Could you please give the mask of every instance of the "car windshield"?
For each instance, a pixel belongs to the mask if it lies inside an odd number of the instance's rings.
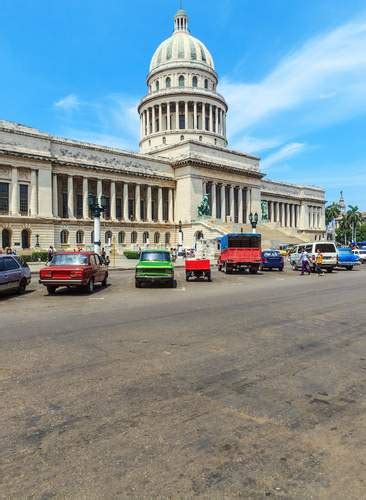
[[[88,263],[88,259],[87,255],[77,254],[57,254],[52,258],[51,265],[87,265]]]
[[[264,251],[264,256],[267,257],[279,257],[280,255],[281,254],[277,251]]]
[[[145,261],[170,261],[170,256],[169,252],[142,252],[140,260]]]

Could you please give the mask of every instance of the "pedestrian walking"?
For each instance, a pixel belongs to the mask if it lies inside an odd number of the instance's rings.
[[[54,248],[51,244],[47,252],[47,261],[50,262],[52,261],[55,251],[54,252]]]
[[[307,272],[309,276],[311,272],[309,257],[309,256],[305,249],[306,248],[302,248],[302,251],[300,255],[301,271],[301,276],[303,276],[305,272]]]
[[[322,266],[323,262],[323,256],[319,249],[317,249],[317,252],[315,258],[315,272],[319,273],[318,274],[318,276],[324,276],[324,272],[321,266]]]

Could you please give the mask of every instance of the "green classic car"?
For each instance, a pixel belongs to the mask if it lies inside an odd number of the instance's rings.
[[[152,284],[157,283],[162,283],[169,284],[173,289],[176,285],[176,282],[174,278],[174,268],[169,251],[163,250],[152,250],[144,250],[141,252],[140,259],[136,267],[135,280],[135,284],[137,288],[140,288],[143,283],[148,283]]]

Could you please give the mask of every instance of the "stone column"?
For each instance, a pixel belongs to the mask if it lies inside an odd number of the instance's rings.
[[[283,202],[279,202],[279,222],[281,227],[285,226],[284,225],[284,209]]]
[[[201,115],[201,130],[205,130],[205,126],[206,112],[206,107],[205,103],[201,103],[202,108]]]
[[[88,178],[83,176],[83,219],[88,219],[89,217],[88,195]]]
[[[252,196],[251,188],[248,187],[247,190],[247,221],[246,219],[245,223],[248,223],[249,217],[249,215],[252,211],[252,206],[251,202]]]
[[[158,107],[159,111],[159,130],[160,132],[163,131],[163,127],[162,112],[162,105],[161,103]]]
[[[299,220],[298,225],[300,229],[305,229],[307,228],[306,211],[306,205],[302,202],[299,209]]]
[[[176,130],[179,130],[179,101],[177,101],[176,104]]]
[[[169,222],[173,222],[174,218],[173,213],[173,189],[169,188],[168,191],[168,220]]]
[[[238,223],[241,224],[243,223],[243,190],[242,186],[239,186],[238,191]]]
[[[170,123],[170,102],[168,102],[167,105],[167,131],[170,131],[171,130]]]
[[[234,222],[235,218],[235,210],[234,199],[234,187],[232,186],[230,186],[230,213],[231,221]]]
[[[226,220],[226,205],[225,186],[223,183],[221,186],[221,219],[224,223]]]
[[[152,108],[152,133],[155,133],[156,131],[156,124],[155,109],[155,105],[153,105]]]
[[[216,183],[214,182],[212,182],[211,187],[211,218],[212,216],[215,220],[216,218]]]
[[[111,181],[110,184],[110,216],[111,220],[116,220],[116,188],[115,181]]]
[[[290,205],[288,202],[286,205],[286,223],[287,227],[290,227]]]
[[[19,213],[19,198],[18,191],[19,193],[18,182],[18,172],[16,167],[12,167],[11,172],[11,214],[14,215],[18,215]]]
[[[74,218],[74,191],[73,180],[73,176],[69,175],[68,178],[68,218]]]
[[[202,197],[206,195],[207,193],[207,182],[203,180],[202,183]]]
[[[58,205],[58,178],[57,174],[53,174],[52,177],[52,186],[53,214],[54,217],[58,217],[59,216]]]
[[[198,129],[198,125],[197,120],[198,117],[197,112],[197,102],[194,102],[194,120],[193,127],[196,131]]]
[[[185,127],[183,128],[187,129],[189,128],[188,115],[188,103],[186,100],[185,105]]]
[[[147,188],[147,202],[146,200],[147,206],[147,222],[151,222],[152,220],[152,189],[150,185],[148,185]]]
[[[216,105],[215,110],[215,133],[217,134],[219,133],[218,130],[219,123],[218,118],[219,109]]]
[[[37,215],[38,207],[38,199],[37,192],[38,194],[37,177],[37,170],[32,169],[31,172],[31,183],[30,204],[30,212],[32,216],[33,216]]]
[[[141,221],[141,205],[140,201],[141,197],[140,186],[141,185],[137,184],[135,186],[135,220],[137,221]]]
[[[163,222],[163,202],[162,191],[162,187],[158,187],[158,222]]]
[[[212,108],[213,108],[212,104],[209,104],[210,116],[210,122],[209,126],[210,132],[213,132],[213,112]]]
[[[123,218],[126,222],[128,219],[128,183],[124,182],[123,187]]]

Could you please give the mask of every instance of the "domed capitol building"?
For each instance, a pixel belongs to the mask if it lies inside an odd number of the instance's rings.
[[[174,33],[159,46],[152,57],[147,80],[147,93],[138,106],[140,121],[140,151],[136,153],[57,137],[13,122],[0,121],[0,248],[11,246],[20,250],[39,246],[45,249],[51,244],[58,248],[91,248],[94,239],[92,214],[88,204],[88,194],[94,194],[100,201],[104,196],[106,209],[102,218],[102,245],[114,242],[120,254],[124,248],[146,245],[176,246],[180,227],[185,248],[194,247],[198,239],[211,240],[222,234],[233,231],[251,231],[249,215],[257,213],[259,218],[258,231],[262,233],[266,245],[321,239],[325,236],[325,192],[319,188],[267,180],[261,171],[259,158],[245,153],[231,150],[228,146],[226,127],[228,107],[224,97],[217,92],[218,77],[212,56],[203,43],[190,34],[187,13],[180,9],[174,17]],[[206,194],[209,206],[208,215],[199,217],[198,208]]]

